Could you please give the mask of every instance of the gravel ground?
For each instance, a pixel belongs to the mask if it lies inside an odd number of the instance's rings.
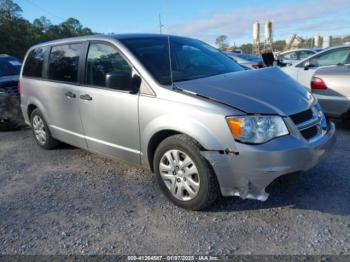
[[[211,254],[215,255],[230,254],[350,254],[350,124],[337,123],[337,143],[331,154],[315,168],[304,174],[296,181],[278,181],[269,186],[270,198],[264,203],[251,200],[241,200],[237,198],[222,198],[206,211],[196,212],[185,211],[168,202],[160,192],[152,174],[142,169],[120,162],[111,160],[65,145],[56,150],[46,151],[36,145],[29,129],[12,132],[0,133],[0,254],[183,254]]]

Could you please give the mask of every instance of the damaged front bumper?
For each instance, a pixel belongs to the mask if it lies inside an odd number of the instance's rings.
[[[246,198],[264,201],[270,196],[265,192],[265,188],[274,180],[278,177],[286,174],[301,171],[305,171],[315,166],[328,149],[335,143],[335,125],[331,123],[327,133],[315,141],[311,143],[307,141],[303,138],[290,135],[275,139],[265,144],[259,145],[252,145],[237,143],[238,152],[232,153],[224,153],[216,151],[201,151],[202,155],[210,162],[217,176],[221,191],[223,196],[238,196],[244,199]]]

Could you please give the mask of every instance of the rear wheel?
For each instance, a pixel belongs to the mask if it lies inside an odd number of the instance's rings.
[[[45,120],[41,113],[38,109],[35,109],[31,114],[31,124],[35,140],[36,140],[37,144],[43,148],[48,149],[52,149],[56,147],[59,143],[60,142],[53,138]]]
[[[185,135],[176,135],[168,138],[161,142],[155,153],[154,164],[154,168],[160,187],[164,193],[172,202],[181,207],[192,210],[199,210],[208,206],[217,199],[220,193],[218,183],[215,174],[207,161],[200,153],[201,147],[196,141]]]

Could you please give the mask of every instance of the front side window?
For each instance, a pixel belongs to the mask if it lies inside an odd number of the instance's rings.
[[[52,47],[49,59],[49,63],[48,78],[52,80],[74,83],[78,82],[79,59],[83,45],[79,43],[80,44],[72,44],[57,46]]]
[[[101,87],[107,87],[107,83],[106,78],[107,80],[108,75],[117,75],[121,76],[125,75],[125,79],[126,83],[121,83],[118,85],[114,85],[113,89],[119,89],[126,88],[128,77],[126,76],[131,75],[132,69],[131,67],[121,55],[116,48],[110,45],[101,43],[92,43],[89,48],[87,60],[86,73],[86,83],[89,85]],[[121,81],[123,81],[123,77],[120,77]],[[113,88],[110,85],[109,88]]]
[[[301,51],[299,53],[299,60],[302,60],[314,54],[314,52],[305,50]]]
[[[47,53],[48,47],[40,47],[42,48],[37,48],[31,51],[28,56],[25,63],[23,71],[23,75],[25,76],[32,77],[42,77],[43,67],[46,51]]]
[[[284,60],[297,60],[297,56],[296,52],[292,51],[294,52],[287,53],[280,56],[281,59]]]
[[[119,39],[138,59],[155,79],[161,84],[166,85],[170,85],[174,82],[191,80],[201,78],[238,71],[243,71],[243,68],[227,56],[218,50],[198,40],[179,37],[156,36],[158,37],[146,37]]]
[[[330,66],[333,65],[342,64],[346,64],[350,63],[350,48],[344,48],[340,49],[337,49],[328,51],[314,56],[307,60],[302,63],[298,64],[297,67],[304,67],[306,63],[309,63],[310,67]]]
[[[348,49],[340,49],[331,51],[327,53],[321,54],[321,55],[310,60],[310,64],[315,66],[316,67],[322,66],[326,66],[349,63],[350,53],[350,48],[346,48]]]

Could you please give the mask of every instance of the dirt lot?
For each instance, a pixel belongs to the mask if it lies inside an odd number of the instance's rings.
[[[156,185],[154,177],[148,172],[117,161],[112,161],[69,146],[63,146],[56,150],[46,151],[36,146],[30,130],[26,129],[14,132],[0,133],[0,253],[7,254],[192,254],[350,254],[350,128],[349,124],[338,124],[337,143],[332,153],[315,168],[300,177],[296,183],[275,183],[268,188],[272,196],[264,203],[255,201],[230,198],[221,199],[208,210],[200,212],[189,212],[176,207],[167,201]]]

